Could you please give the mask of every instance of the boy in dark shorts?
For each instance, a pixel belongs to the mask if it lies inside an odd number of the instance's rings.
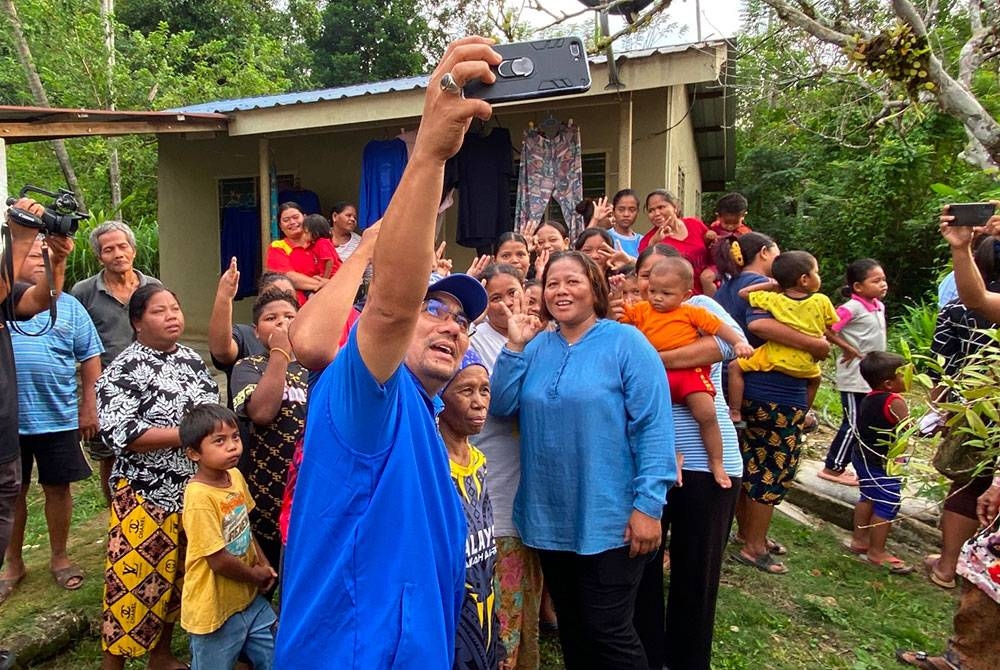
[[[901,393],[907,389],[901,370],[906,363],[903,357],[891,352],[869,352],[860,363],[860,373],[872,389],[862,401],[858,410],[857,425],[859,436],[859,447],[852,460],[859,479],[860,497],[854,512],[854,533],[847,548],[873,565],[886,567],[893,574],[909,574],[914,568],[886,551],[886,542],[891,526],[900,509],[902,477],[887,475],[888,450],[894,441],[894,428],[909,415],[906,403]]]

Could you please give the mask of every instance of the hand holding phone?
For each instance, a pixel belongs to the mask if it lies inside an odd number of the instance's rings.
[[[947,225],[953,226],[974,227],[984,226],[987,222],[994,214],[996,210],[996,204],[991,202],[979,202],[977,203],[954,203],[947,205],[947,210],[945,214],[954,217]]]
[[[591,80],[585,47],[579,37],[563,37],[525,42],[496,45],[492,48],[504,58],[499,65],[490,67],[498,78],[493,84],[485,85],[478,81],[469,82],[463,89],[466,97],[485,100],[491,103],[561,96],[584,92],[591,88]]]

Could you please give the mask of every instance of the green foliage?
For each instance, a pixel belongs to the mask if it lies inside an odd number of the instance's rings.
[[[928,355],[922,356],[926,368],[936,376],[933,381],[929,374],[915,375],[915,381],[928,388],[943,387],[947,392],[937,401],[937,408],[948,415],[947,428],[964,436],[963,447],[976,451],[974,460],[978,462],[970,476],[993,473],[1000,451],[1000,395],[996,392],[1000,385],[1000,329],[986,330],[992,341],[965,359],[960,371],[953,375],[945,374],[943,359]]]
[[[314,76],[317,82],[324,86],[332,87],[420,74],[428,69],[428,52],[433,45],[428,40],[429,32],[427,20],[419,13],[420,3],[416,0],[330,0],[322,13],[322,31],[317,41],[311,45],[314,57]]]
[[[121,220],[121,212],[99,210],[90,212],[91,217],[81,222],[78,233],[75,238],[76,244],[67,261],[66,281],[65,285],[68,291],[76,282],[95,274],[102,269],[91,247],[89,240],[90,233],[98,226],[107,220]],[[126,220],[136,236],[136,255],[133,266],[144,274],[159,277],[158,225],[155,219],[148,217]],[[123,209],[130,205],[135,196],[129,196],[123,203]]]
[[[759,25],[759,32],[741,36],[735,81],[742,94],[738,97],[737,170],[732,189],[745,194],[750,204],[747,221],[753,229],[772,235],[783,249],[806,249],[818,258],[825,291],[837,302],[846,266],[857,258],[874,257],[882,261],[889,283],[889,314],[895,314],[907,300],[919,302],[933,290],[947,255],[936,226],[939,207],[950,199],[932,191],[935,184],[948,184],[975,201],[996,186],[992,178],[958,158],[967,140],[963,127],[955,120],[929,107],[914,105],[887,113],[873,84],[858,75],[841,51]],[[983,98],[1000,104],[1000,94],[996,87],[984,92]],[[874,23],[885,17],[872,15]]]
[[[936,302],[931,301],[916,303],[907,303],[902,305],[903,313],[894,320],[890,330],[889,349],[904,352],[904,356],[913,361],[921,371],[926,368],[924,357],[929,356],[936,326],[938,310]]]

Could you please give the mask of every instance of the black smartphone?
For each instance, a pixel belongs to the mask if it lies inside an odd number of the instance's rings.
[[[954,203],[948,205],[948,213],[955,218],[948,224],[952,226],[976,227],[985,225],[988,219],[994,215],[996,207],[993,203],[987,202],[981,202],[979,203]]]
[[[525,42],[502,44],[493,47],[504,59],[499,65],[491,68],[497,76],[495,83],[486,86],[477,80],[469,83],[464,87],[465,97],[485,100],[492,103],[560,96],[584,92],[591,88],[591,79],[586,51],[582,40],[577,37],[564,37]]]

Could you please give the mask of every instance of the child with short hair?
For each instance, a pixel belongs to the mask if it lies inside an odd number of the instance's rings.
[[[312,251],[321,269],[321,276],[328,279],[335,273],[342,263],[332,242],[332,229],[330,223],[324,216],[317,214],[310,214],[304,218],[303,226],[305,230],[307,242],[312,244]]]
[[[692,295],[693,271],[691,264],[682,258],[670,257],[658,261],[649,272],[648,299],[632,305],[625,301],[621,322],[636,326],[658,351],[671,350],[693,343],[704,333],[719,336],[733,347],[736,356],[749,356],[754,352],[741,333],[726,324],[706,309],[683,303]],[[698,424],[701,438],[708,456],[709,467],[717,484],[723,488],[731,488],[731,481],[723,466],[723,445],[714,403],[716,390],[710,379],[710,367],[671,369],[667,371],[672,402],[685,404]],[[615,278],[615,296],[620,297],[625,278]]]
[[[748,207],[748,202],[742,194],[734,192],[726,195],[718,200],[715,208],[716,218],[710,226],[705,238],[711,264],[702,271],[700,279],[703,291],[706,295],[713,296],[724,277],[720,272],[716,260],[720,253],[729,253],[719,248],[725,245],[730,245],[744,235],[754,231],[745,224],[745,218]]]
[[[818,292],[821,284],[817,261],[811,254],[803,251],[790,251],[779,254],[773,261],[771,271],[774,281],[750,285],[740,290],[738,296],[748,300],[751,306],[770,312],[776,320],[814,338],[824,336],[832,342],[846,351],[854,348],[830,328],[839,319],[828,297]],[[793,377],[808,380],[807,393],[807,409],[811,408],[821,381],[821,366],[805,351],[775,342],[766,342],[748,358],[734,360],[729,366],[728,396],[731,417],[736,427],[744,427],[741,411],[744,389],[743,373],[777,371]]]
[[[888,352],[875,351],[867,354],[860,362],[861,374],[872,390],[863,399],[858,411],[857,422],[859,444],[852,461],[859,478],[860,498],[854,509],[854,531],[847,548],[873,565],[887,567],[891,574],[909,574],[914,568],[886,551],[886,542],[891,526],[899,511],[901,499],[902,477],[887,475],[888,452],[894,440],[893,432],[898,424],[909,415],[906,402],[901,394],[907,389],[902,369],[907,361],[900,355]]]
[[[193,670],[213,670],[217,668],[232,668],[241,652],[245,653],[256,670],[270,670],[273,660],[275,615],[270,605],[260,594],[274,585],[276,573],[257,545],[250,528],[249,511],[255,505],[236,466],[242,452],[237,417],[232,410],[217,404],[201,404],[186,414],[179,427],[180,437],[189,458],[197,464],[197,472],[185,488],[183,524],[188,543],[182,596],[181,625],[189,633]]]

